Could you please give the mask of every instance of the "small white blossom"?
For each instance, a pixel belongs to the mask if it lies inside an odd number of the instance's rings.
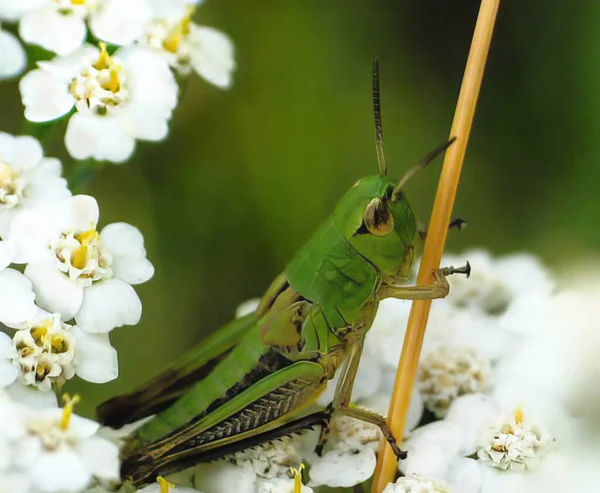
[[[73,52],[83,44],[87,34],[86,20],[95,38],[117,45],[128,45],[140,36],[150,14],[146,0],[128,0],[124,2],[120,0],[37,0],[28,2],[17,14],[20,18],[19,33],[24,42],[41,45],[44,49],[55,52],[59,55],[67,55]],[[22,0],[11,0],[15,3],[24,1]]]
[[[227,35],[211,27],[197,25],[190,20],[194,11],[193,7],[187,6],[182,2],[158,0],[151,1],[153,9],[153,18],[148,24],[140,42],[152,48],[162,55],[175,70],[184,75],[193,70],[209,82],[223,89],[229,88],[232,83],[232,74],[235,68],[234,51],[233,43]]]
[[[419,475],[411,475],[407,477],[401,477],[394,483],[390,483],[384,488],[383,493],[453,493],[454,491],[451,486],[439,480],[426,478]]]
[[[0,236],[5,239],[8,235],[10,224],[16,213],[24,208],[33,206],[41,202],[69,196],[70,192],[67,187],[67,182],[61,175],[62,166],[58,159],[44,157],[42,148],[37,140],[29,136],[20,136],[16,137],[0,131]]]
[[[108,481],[115,481],[119,479],[118,447],[106,440],[95,435],[99,424],[72,414],[73,406],[77,399],[68,399],[64,409],[51,408],[38,410],[11,401],[7,395],[0,390],[0,449],[10,451],[8,455],[0,454],[0,491],[8,493],[77,493],[90,484],[93,478]],[[3,489],[11,486],[16,489]]]
[[[104,45],[99,49],[86,44],[69,56],[59,57],[47,62],[38,62],[39,68],[26,74],[20,81],[20,89],[27,119],[36,122],[50,121],[62,117],[74,108],[76,112],[70,117],[65,137],[65,144],[70,154],[77,159],[92,158],[120,163],[130,158],[133,153],[136,140],[159,141],[165,138],[168,132],[168,122],[177,103],[178,89],[175,79],[166,62],[151,50],[137,46],[121,48],[110,57]]]
[[[101,232],[96,231],[99,214],[97,202],[90,196],[79,195],[53,203],[52,207],[34,208],[25,211],[16,218],[11,229],[10,239],[18,246],[18,257],[15,262],[28,263],[24,273],[33,283],[38,305],[53,313],[60,313],[64,321],[74,318],[78,326],[87,332],[104,333],[123,325],[135,325],[141,316],[141,302],[131,285],[145,282],[152,277],[154,270],[152,265],[147,259],[142,235],[137,228],[125,223],[114,223],[105,227]]]
[[[27,57],[25,51],[17,38],[12,34],[4,30],[0,27],[0,80],[16,77],[25,69],[27,62]]]
[[[41,310],[36,318],[20,325],[24,327],[17,331],[11,340],[6,334],[0,333],[0,355],[7,359],[0,361],[0,385],[6,386],[17,378],[25,385],[34,386],[43,391],[49,391],[54,383],[60,386],[76,374],[82,378],[97,383],[102,383],[116,378],[118,371],[117,357],[116,352],[109,343],[107,334],[88,334],[76,326],[71,326],[61,321],[59,313],[52,315]],[[6,365],[11,363],[12,368]]]
[[[524,470],[534,467],[538,464],[541,457],[547,453],[553,441],[547,431],[535,424],[529,424],[524,418],[522,410],[518,408],[509,418],[496,423],[488,429],[482,438],[477,453],[479,459],[488,462],[490,466],[502,469]]]

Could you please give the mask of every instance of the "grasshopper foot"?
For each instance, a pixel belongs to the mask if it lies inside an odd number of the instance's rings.
[[[449,229],[455,229],[459,231],[461,231],[467,227],[467,223],[464,219],[457,217],[452,220],[449,224]]]
[[[467,260],[466,265],[456,268],[452,266],[440,269],[440,273],[444,276],[448,276],[454,274],[462,274],[466,275],[467,278],[469,278],[471,271],[471,267],[469,262]]]

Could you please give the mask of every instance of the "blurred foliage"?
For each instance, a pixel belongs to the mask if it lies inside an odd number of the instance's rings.
[[[197,13],[197,22],[222,29],[236,41],[238,67],[232,91],[222,92],[193,75],[186,84],[166,143],[140,145],[134,160],[124,165],[97,166],[84,191],[99,199],[102,224],[126,220],[142,229],[157,274],[152,281],[137,288],[145,309],[140,325],[116,329],[110,336],[120,355],[121,378],[104,386],[71,382],[69,390],[89,396],[82,408],[89,413],[103,399],[143,382],[232,316],[239,302],[259,295],[332,208],[341,195],[360,177],[377,172],[370,93],[371,61],[376,54],[380,59],[385,148],[391,174],[399,177],[406,168],[447,137],[479,3],[475,0],[274,1],[207,0]],[[600,72],[598,59],[600,2],[583,1],[531,2],[504,2],[501,8],[454,213],[468,220],[467,230],[450,234],[448,249],[455,251],[480,245],[498,253],[529,249],[553,266],[596,253],[600,245],[598,185],[600,181],[600,139],[595,137],[600,125]],[[25,132],[17,82],[0,85],[0,130],[16,133]],[[434,165],[412,180],[407,191],[421,220],[428,222],[439,169]],[[63,129],[42,135],[48,155],[60,156],[69,168],[62,141]]]

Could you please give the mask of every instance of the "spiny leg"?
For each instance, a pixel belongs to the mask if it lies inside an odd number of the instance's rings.
[[[324,412],[327,414],[328,418],[324,418],[321,423],[321,430],[319,436],[318,442],[315,448],[315,453],[320,457],[322,456],[323,450],[327,442],[330,431],[330,424],[331,418],[333,411],[333,406],[331,402]]]
[[[471,270],[470,263],[466,261],[466,265],[458,268],[450,267],[441,268],[433,272],[434,282],[432,285],[422,286],[406,286],[383,283],[376,292],[377,299],[382,300],[388,298],[392,298],[412,300],[423,299],[435,299],[447,297],[450,288],[446,276],[454,274],[464,274],[469,277]]]
[[[397,442],[384,417],[371,411],[365,409],[354,407],[348,407],[346,408],[340,408],[336,410],[342,414],[365,422],[373,424],[379,427],[383,435],[391,447],[398,459],[401,460],[406,459],[407,453],[399,448]]]
[[[451,220],[448,226],[449,229],[456,229],[459,231],[461,231],[467,227],[467,222],[461,218],[455,218]],[[417,231],[421,239],[424,241],[427,237],[428,229],[424,224],[420,223]]]
[[[378,426],[399,460],[406,458],[406,453],[399,448],[396,440],[388,426],[384,417],[371,411],[355,407],[349,407],[350,403],[353,384],[355,380],[358,369],[364,343],[364,337],[365,333],[363,331],[362,335],[349,343],[349,353],[336,388],[332,406],[334,412],[339,412],[344,415],[370,423]]]

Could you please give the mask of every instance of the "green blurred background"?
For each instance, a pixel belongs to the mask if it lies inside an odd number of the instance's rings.
[[[171,125],[171,134],[165,143],[140,145],[134,160],[126,164],[100,166],[84,191],[99,199],[102,225],[117,221],[131,222],[142,230],[156,273],[152,281],[137,288],[145,309],[139,326],[115,329],[110,337],[120,356],[120,379],[102,386],[72,382],[67,390],[81,392],[85,398],[80,410],[89,414],[100,401],[144,381],[232,316],[238,303],[260,294],[356,179],[377,171],[370,93],[371,63],[376,54],[380,60],[385,147],[391,175],[399,177],[407,167],[447,137],[479,3],[475,0],[346,0],[226,1],[206,0],[197,13],[197,22],[219,28],[234,38],[238,68],[233,89],[224,93],[195,76],[190,77]],[[581,0],[504,2],[500,11],[454,213],[468,220],[467,230],[449,235],[448,250],[482,246],[498,254],[529,249],[557,270],[576,258],[594,257],[600,246],[599,212],[600,104],[600,2]],[[440,167],[433,166],[411,181],[407,191],[422,222],[428,221]],[[16,82],[0,84],[0,129],[14,133],[22,132],[22,110]],[[60,132],[45,149],[68,164]]]

